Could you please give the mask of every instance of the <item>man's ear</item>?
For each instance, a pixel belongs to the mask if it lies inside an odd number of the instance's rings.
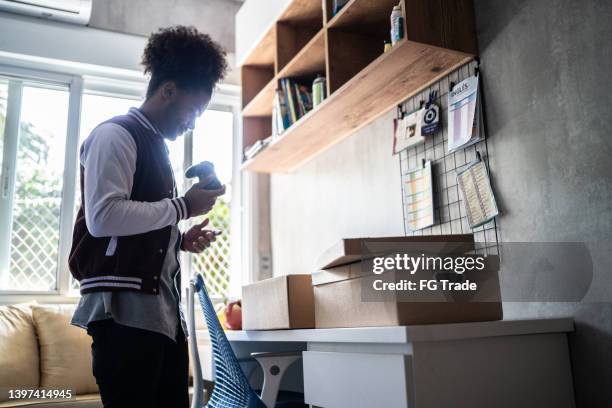
[[[175,97],[177,91],[176,84],[174,81],[165,81],[161,86],[160,92],[163,99],[167,101],[173,100]]]

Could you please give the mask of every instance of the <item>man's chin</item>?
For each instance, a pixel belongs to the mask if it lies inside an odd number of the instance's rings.
[[[173,133],[163,133],[163,137],[168,140],[173,141],[175,141],[178,137],[183,135],[183,133],[175,132],[171,132]]]

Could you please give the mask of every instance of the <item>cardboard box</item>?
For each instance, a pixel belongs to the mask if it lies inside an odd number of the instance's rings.
[[[242,294],[243,330],[251,330],[293,329],[304,328],[314,328],[314,296],[311,275],[287,275],[265,280],[243,287]]]
[[[439,256],[448,253],[464,253],[474,249],[474,239],[473,234],[457,234],[451,235],[411,236],[365,238],[348,238],[342,239],[322,253],[317,260],[316,265],[317,270],[323,270],[360,261],[373,256],[372,252],[381,251],[386,253],[396,251],[404,253],[416,252],[434,253]]]
[[[408,301],[397,298],[376,302],[363,300],[362,285],[369,285],[380,276],[371,274],[368,265],[360,262],[320,271],[313,274],[312,280],[314,288],[316,328],[387,326],[452,323],[499,320],[503,318],[499,280],[499,259],[495,257],[488,257],[486,271],[466,273],[468,279],[477,282],[480,293],[476,299],[461,299],[449,297],[447,293],[441,291],[428,294],[427,301]],[[395,276],[396,272],[386,272],[387,281],[399,279],[400,275]],[[404,296],[411,296],[410,292]]]

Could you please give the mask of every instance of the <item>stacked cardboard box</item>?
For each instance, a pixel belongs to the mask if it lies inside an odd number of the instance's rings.
[[[477,283],[478,289],[476,295],[450,295],[447,290],[427,291],[426,299],[417,298],[425,292],[393,294],[385,293],[384,297],[378,298],[370,289],[376,279],[388,282],[398,282],[407,276],[392,270],[376,276],[372,272],[372,261],[375,251],[371,252],[367,248],[377,248],[389,252],[436,255],[455,254],[474,250],[473,235],[450,235],[448,236],[380,238],[376,239],[344,239],[325,252],[319,259],[320,270],[312,274],[312,282],[314,289],[314,304],[316,328],[383,326],[466,322],[473,321],[499,320],[503,317],[498,273],[499,265],[498,257],[487,257],[484,271],[466,272],[462,279]],[[437,278],[427,272],[420,272],[412,276],[416,280]]]
[[[243,329],[248,330],[297,329],[304,328],[330,328],[452,323],[478,321],[499,320],[503,318],[499,280],[499,260],[497,256],[486,257],[484,270],[466,272],[459,277],[453,272],[440,275],[437,271],[419,271],[413,275],[391,270],[378,274],[372,273],[374,260],[379,254],[409,254],[413,256],[457,256],[474,250],[473,234],[461,235],[344,239],[323,253],[319,259],[317,271],[309,275],[287,275],[265,280],[243,287]],[[407,278],[415,281],[426,280],[470,281],[478,286],[477,292],[458,292],[445,290],[441,288],[434,290],[384,292],[382,298],[371,289],[376,280],[392,283],[405,282]]]

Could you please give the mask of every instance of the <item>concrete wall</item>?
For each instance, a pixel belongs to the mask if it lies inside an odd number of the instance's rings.
[[[94,0],[90,26],[110,30],[140,35],[147,36],[159,28],[176,24],[193,25],[202,31],[208,33],[214,40],[218,42],[229,52],[234,52],[234,17],[242,3],[234,0],[131,0]]]
[[[612,66],[612,3],[608,1],[536,0],[505,1],[501,0],[476,0],[477,27],[482,58],[491,152],[498,194],[503,202],[504,215],[500,221],[502,241],[587,241],[593,254],[594,272],[593,284],[587,298],[594,302],[555,304],[526,303],[505,305],[505,314],[510,317],[574,315],[576,320],[576,333],[569,337],[579,407],[609,407],[612,396],[612,304],[597,302],[612,298],[612,126],[610,110],[612,103],[612,84],[608,79]],[[516,272],[511,257],[502,266],[504,275]]]
[[[607,299],[612,293],[612,134],[610,107],[612,103],[612,83],[609,78],[612,68],[612,3],[603,0],[475,0],[478,36],[482,59],[492,170],[495,176],[495,188],[504,213],[500,220],[502,241],[588,241],[594,256],[595,275],[589,299]],[[391,156],[391,115],[387,115],[309,163],[292,175],[271,176],[271,215],[274,274],[309,273],[318,254],[340,237],[403,234],[398,161]],[[505,303],[505,313],[508,318],[571,315],[576,319],[576,333],[569,337],[579,407],[604,407],[612,400],[612,303],[598,302],[578,304]],[[505,275],[516,273],[511,259],[503,259],[502,270]]]
[[[94,0],[91,19],[88,26],[97,28],[146,37],[160,28],[178,24],[191,25],[208,34],[226,50],[228,54],[229,71],[224,81],[228,84],[239,84],[239,72],[235,68],[235,31],[234,18],[243,3],[239,0],[128,0]],[[135,55],[140,58],[142,50]]]

